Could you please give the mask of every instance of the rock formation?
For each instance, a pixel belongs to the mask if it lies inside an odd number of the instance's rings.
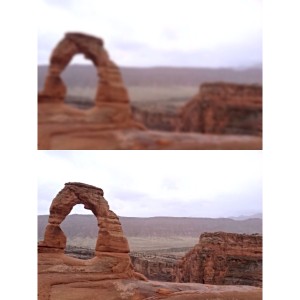
[[[124,85],[119,69],[115,63],[111,61],[107,51],[105,50],[103,40],[93,36],[80,33],[67,33],[54,49],[50,58],[50,63],[43,90],[38,95],[39,144],[41,148],[48,148],[52,135],[64,132],[76,132],[85,131],[87,136],[89,132],[101,129],[103,130],[119,128],[136,128],[143,129],[143,126],[133,120],[129,102],[128,92]],[[95,107],[86,111],[70,107],[64,103],[67,89],[61,77],[62,72],[70,62],[73,56],[82,53],[86,58],[91,60],[96,68],[99,79],[96,95],[95,103]]]
[[[208,284],[229,285],[249,285],[262,287],[262,236],[257,234],[248,235],[244,234],[239,234],[220,232],[214,233],[203,233],[200,237],[199,243],[189,252],[182,258],[175,272],[177,282],[195,282]]]
[[[86,300],[84,299],[93,300],[156,300],[160,299],[175,300],[262,300],[262,289],[257,287],[245,286],[218,286],[193,283],[178,283],[151,281],[144,281],[123,279],[105,280],[96,280],[88,277],[84,280],[80,280],[73,275],[73,282],[69,283],[56,281],[58,282],[52,286],[48,299],[55,300]]]
[[[47,226],[45,231],[44,240],[39,242],[38,247],[38,300],[61,300],[70,299],[74,300],[91,299],[95,300],[106,299],[129,299],[133,300],[152,299],[180,299],[184,300],[203,299],[226,299],[231,298],[244,300],[255,299],[262,299],[262,292],[261,288],[245,286],[214,286],[192,283],[187,284],[177,283],[148,281],[143,275],[134,271],[128,254],[129,250],[127,240],[123,233],[121,225],[116,214],[110,210],[107,202],[104,198],[102,189],[87,184],[72,182],[74,183],[66,183],[64,188],[59,192],[52,202]],[[86,209],[90,209],[98,220],[99,231],[94,258],[84,260],[68,256],[64,252],[66,244],[66,237],[60,227],[61,223],[76,204],[83,204]]]
[[[127,240],[123,233],[119,219],[115,213],[109,209],[108,203],[103,196],[103,190],[99,188],[86,184],[73,182],[74,183],[66,183],[64,188],[59,192],[52,202],[47,226],[45,230],[44,240],[39,242],[38,247],[38,263],[40,299],[48,299],[46,295],[53,284],[67,273],[83,273],[83,276],[94,276],[99,279],[112,278],[136,278],[145,280],[144,276],[135,272],[131,263],[129,255],[129,248]],[[61,223],[76,204],[83,204],[85,208],[91,210],[97,219],[99,229],[94,258],[87,260],[82,260],[70,257],[64,254],[66,243],[66,237],[60,227]],[[46,285],[46,289],[41,287]]]
[[[181,115],[181,122],[176,129],[180,131],[194,131],[203,133],[218,134],[230,134],[251,135],[262,136],[262,87],[258,85],[250,85],[227,83],[219,82],[221,83],[206,83],[201,85],[199,93],[189,102],[182,108]]]
[[[129,253],[129,248],[127,240],[123,233],[119,219],[115,213],[110,210],[108,203],[104,198],[102,189],[89,185],[81,183],[66,183],[64,188],[60,191],[53,201],[50,208],[50,213],[48,223],[45,232],[44,241],[39,242],[39,252],[63,253],[66,246],[66,238],[59,226],[66,217],[71,211],[73,207],[78,204],[83,204],[85,209],[91,210],[95,216],[97,220],[99,228],[98,237],[95,251],[100,253],[105,252]]]
[[[205,83],[201,85],[199,92],[191,100],[173,104],[169,102],[165,104],[157,105],[145,105],[145,103],[134,103],[133,110],[134,117],[150,129],[169,131],[192,132],[215,134],[232,134],[262,136],[262,87],[258,85],[237,84],[217,82],[218,83]]]
[[[161,281],[172,282],[174,278],[174,272],[177,262],[177,257],[173,255],[163,255],[140,253],[130,253],[131,261],[136,271],[146,276],[148,279],[153,280]]]
[[[63,39],[61,40],[53,51],[50,60],[50,64],[43,91],[39,95],[38,102],[58,102],[63,103],[66,95],[66,87],[60,76],[62,72],[70,62],[74,55],[79,53],[83,53],[87,59],[91,60],[96,68],[99,80],[95,102],[97,106],[102,106],[109,103],[117,104],[124,104],[128,108],[129,99],[127,91],[123,83],[119,69],[115,63],[111,61],[107,52],[104,48],[104,43],[102,39],[93,36],[80,33],[67,33]]]
[[[155,100],[148,101],[144,101],[138,102],[136,101],[131,104],[134,117],[138,121],[143,124],[149,129],[153,130],[166,131],[170,132],[175,131],[180,128],[181,120],[181,110],[184,105],[188,100],[185,99],[181,101],[176,101],[172,102],[172,100],[160,101],[153,101]]]

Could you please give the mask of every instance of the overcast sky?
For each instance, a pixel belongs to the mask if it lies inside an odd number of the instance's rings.
[[[225,217],[255,214],[262,211],[262,151],[103,151],[45,151],[39,150],[38,155],[38,214],[48,214],[51,203],[56,194],[64,187],[64,183],[75,181],[94,185],[104,190],[104,196],[109,203],[111,209],[120,216],[148,217],[155,216],[210,217]],[[85,210],[82,205],[76,205],[71,213],[92,213],[88,210]]]
[[[112,59],[120,66],[180,66],[225,67],[246,67],[261,64],[262,60],[262,0],[145,0],[141,1],[135,0],[84,0],[38,0],[38,64],[47,64],[52,50],[65,33],[78,31],[102,37]],[[77,55],[73,62],[79,63],[88,62]]]

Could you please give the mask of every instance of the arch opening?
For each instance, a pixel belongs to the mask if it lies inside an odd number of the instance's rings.
[[[66,237],[66,246],[64,250],[64,253],[69,256],[74,257],[78,259],[89,259],[95,256],[95,251],[97,239],[98,231],[99,230],[96,217],[90,209],[85,208],[83,204],[76,204],[71,211],[66,217],[63,221],[60,226]],[[85,212],[83,215],[83,210]]]
[[[83,53],[76,53],[72,58],[70,63],[66,67],[61,74],[61,77],[66,87],[66,94],[64,99],[64,103],[73,107],[85,110],[93,107],[96,105],[97,85],[101,83],[101,78],[97,76],[97,71],[94,64],[90,59],[85,57]]]

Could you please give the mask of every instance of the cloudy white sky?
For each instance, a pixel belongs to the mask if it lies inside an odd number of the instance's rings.
[[[38,151],[38,214],[48,214],[51,202],[58,192],[64,187],[64,182],[77,181],[94,185],[104,190],[104,196],[109,203],[112,210],[120,216],[148,217],[155,216],[210,217],[224,217],[246,215],[262,212],[262,151]],[[91,213],[89,210],[85,210],[82,205],[78,205],[73,208],[72,213]]]
[[[246,67],[261,64],[262,60],[262,0],[141,0],[108,0],[38,0],[38,64],[47,64],[51,51],[66,32],[78,31],[102,37],[111,57],[119,66],[161,66],[232,67]],[[77,55],[73,62],[79,63],[88,62]]]

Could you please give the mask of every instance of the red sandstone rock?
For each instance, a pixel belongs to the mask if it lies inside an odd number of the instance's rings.
[[[195,132],[217,134],[228,134],[251,135],[261,136],[262,132],[262,87],[258,85],[237,84],[220,82],[214,83],[206,83],[201,85],[199,93],[186,103],[180,105],[176,103],[174,105],[170,102],[164,105],[138,103],[134,103],[133,110],[134,117],[150,129],[170,131]]]
[[[227,83],[206,83],[201,85],[199,93],[189,102],[182,108],[181,115],[181,121],[179,125],[176,129],[180,131],[193,131],[205,133],[222,134],[234,134],[253,135],[262,136],[262,87],[258,85],[250,85]]]
[[[138,253],[130,253],[131,261],[136,271],[146,276],[148,279],[153,280],[161,281],[170,282],[174,281],[174,271],[176,267],[179,258],[172,255],[164,255],[160,256],[156,254],[153,255],[145,253],[141,253],[137,252]]]
[[[111,279],[93,275],[80,273],[74,274],[61,274],[59,277],[54,274],[47,274],[43,275],[44,288],[39,295],[39,300],[44,300],[48,299],[55,300],[64,300],[68,299],[77,300],[89,299],[96,300],[140,300],[144,299],[153,300],[161,299],[176,300],[208,300],[212,299],[225,300],[233,299],[238,300],[258,300],[262,299],[262,288],[246,286],[215,286],[192,283],[169,283],[150,281],[144,281],[128,279]]]
[[[79,183],[67,183],[54,199],[50,208],[49,223],[46,229],[44,240],[39,243],[38,248],[38,300],[64,300],[69,299],[76,300],[89,299],[98,300],[129,299],[133,300],[152,299],[179,299],[183,300],[204,299],[223,299],[258,300],[262,298],[262,288],[243,286],[212,286],[200,284],[165,283],[161,282],[149,281],[141,274],[134,271],[130,260],[127,240],[123,233],[118,217],[110,210],[107,202],[104,198],[102,189],[90,185]],[[68,256],[63,253],[66,239],[60,227],[61,223],[70,212],[73,206],[80,203],[87,209],[91,209],[98,221],[99,233],[95,254],[92,259],[82,260]]]
[[[92,124],[88,125],[74,124],[71,123],[62,125],[60,124],[43,124],[43,130],[39,131],[39,149],[70,150],[68,149],[79,150],[136,150],[151,149],[156,150],[165,149],[188,150],[262,150],[262,138],[260,137],[241,135],[224,135],[202,134],[190,132],[186,133],[178,132],[174,133],[158,131],[144,131],[129,129],[115,129],[112,125],[100,126]]]
[[[110,210],[108,203],[104,198],[102,189],[90,185],[79,183],[66,183],[64,188],[60,191],[51,204],[48,224],[46,228],[44,240],[39,243],[39,252],[45,252],[44,249],[47,248],[46,252],[51,252],[51,248],[53,248],[54,252],[58,252],[61,248],[63,252],[66,245],[66,239],[59,225],[71,211],[76,204],[83,204],[85,208],[91,210],[97,219],[99,228],[99,233],[95,251],[101,255],[102,252],[129,253],[129,248],[127,238],[123,234],[122,227],[116,214]]]
[[[200,237],[199,243],[189,252],[182,258],[175,271],[177,282],[196,282],[209,284],[230,285],[242,284],[262,287],[262,236],[257,234],[248,235],[244,234],[226,233],[220,231],[215,233],[203,233]]]
[[[136,102],[132,104],[132,108],[133,114],[135,119],[144,124],[146,128],[153,130],[166,131],[172,132],[178,130],[180,127],[182,117],[181,116],[181,111],[183,104],[175,106],[171,108],[169,107],[171,103],[167,102],[168,103],[155,103],[155,105],[151,106],[150,100],[148,106],[143,102]]]
[[[73,182],[74,183],[66,183],[64,188],[59,192],[52,202],[47,226],[45,231],[44,240],[39,242],[38,247],[38,263],[39,285],[39,299],[49,299],[51,287],[51,285],[61,281],[61,283],[65,282],[64,276],[76,276],[71,281],[80,279],[84,281],[88,278],[89,280],[118,279],[123,278],[132,279],[147,280],[144,276],[134,271],[129,255],[129,247],[127,239],[123,234],[122,227],[116,214],[109,209],[108,203],[103,196],[103,190],[99,188],[86,184]],[[87,260],[83,260],[70,257],[64,254],[64,250],[66,245],[66,238],[60,227],[61,223],[76,204],[83,204],[85,208],[91,210],[97,219],[99,228],[98,238],[95,250],[95,257]]]
[[[93,36],[80,33],[67,33],[63,39],[61,40],[53,51],[50,60],[50,65],[45,82],[44,90],[39,95],[39,102],[59,102],[63,103],[66,93],[66,88],[60,76],[61,73],[70,62],[74,55],[79,53],[83,53],[87,59],[90,59],[96,67],[100,82],[97,91],[95,104],[101,106],[102,103],[112,102],[115,103],[123,103],[128,104],[129,100],[127,91],[123,83],[120,72],[117,66],[111,61],[107,52],[104,48],[104,43],[102,39]]]
[[[55,124],[60,127],[60,131],[64,131],[64,125],[76,124],[83,128],[86,124],[98,124],[98,131],[108,126],[111,128],[144,128],[141,124],[133,120],[129,102],[128,92],[123,83],[120,71],[114,62],[111,61],[107,52],[104,48],[104,42],[99,38],[80,33],[67,33],[53,51],[50,60],[50,64],[43,91],[38,94],[38,111],[39,133],[39,143],[44,143],[44,139],[51,138],[51,132],[49,136],[46,128],[48,124]],[[91,60],[96,68],[99,79],[95,102],[96,106],[88,111],[84,111],[70,107],[64,103],[67,89],[60,75],[69,63],[74,55],[79,53],[83,53],[85,57]]]
[[[143,124],[133,118],[127,91],[124,85],[119,69],[115,63],[111,61],[107,52],[104,47],[103,39],[80,33],[67,33],[53,51],[50,60],[50,64],[43,91],[38,94],[38,149],[49,150],[56,150],[71,149],[75,150],[84,149],[92,150],[103,149],[233,149],[262,149],[262,138],[247,137],[243,138],[237,137],[208,136],[180,134],[173,134],[155,131],[148,131]],[[85,57],[91,60],[96,68],[99,79],[94,107],[83,111],[65,104],[64,99],[66,95],[66,87],[60,75],[76,53],[83,53]],[[187,120],[194,119],[194,115],[190,117],[183,113],[184,125],[176,125],[177,130],[194,131],[194,127],[189,125]],[[215,133],[219,131],[204,131]]]

